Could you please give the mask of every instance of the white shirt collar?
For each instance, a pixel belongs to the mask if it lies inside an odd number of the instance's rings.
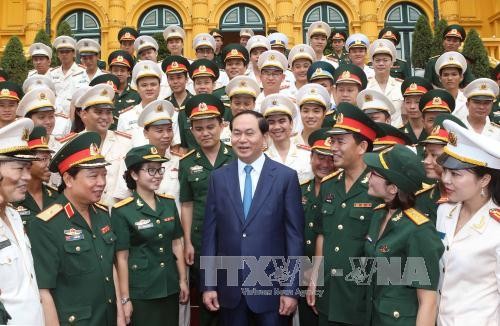
[[[249,164],[246,163],[238,159],[238,173],[245,173],[244,171],[244,167],[247,165],[251,165],[254,171],[258,173],[260,176],[260,173],[262,170],[265,160],[265,155],[262,153],[255,161]]]

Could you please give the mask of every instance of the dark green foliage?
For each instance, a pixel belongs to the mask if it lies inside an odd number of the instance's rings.
[[[424,68],[431,54],[430,40],[432,40],[432,31],[428,21],[425,15],[421,15],[417,21],[413,35],[412,44],[412,64],[414,68]]]
[[[444,31],[448,25],[447,21],[445,19],[441,19],[435,27],[434,31],[434,35],[432,41],[432,45],[431,56],[441,55],[444,51],[443,44],[443,35]]]
[[[19,84],[22,85],[27,76],[28,71],[27,64],[24,53],[22,44],[20,40],[17,36],[12,36],[8,42],[5,48],[1,62],[1,67],[9,74],[10,80]]]
[[[467,34],[466,40],[465,40],[462,53],[467,59],[469,61],[468,63],[472,69],[473,75],[477,78],[489,78],[490,76],[489,60],[487,51],[478,33],[475,29],[471,29]]]
[[[167,48],[166,42],[163,37],[163,33],[159,32],[151,36],[157,41],[159,47],[158,54],[157,58],[158,62],[163,61],[166,57],[170,55],[170,54]]]
[[[57,27],[56,36],[60,36],[64,35],[72,37],[74,37],[70,26],[66,21],[62,21]]]

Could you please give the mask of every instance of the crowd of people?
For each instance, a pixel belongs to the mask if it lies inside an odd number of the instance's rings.
[[[197,58],[184,57],[185,30],[176,25],[167,26],[163,32],[169,55],[159,62],[157,41],[126,26],[117,34],[121,49],[109,53],[106,70],[100,68],[100,44],[94,40],[58,36],[51,47],[37,42],[28,47],[34,68],[21,86],[0,69],[0,324],[15,325],[269,325],[339,325],[500,326],[500,65],[495,68],[493,78],[474,78],[468,60],[458,51],[467,34],[461,25],[448,25],[443,34],[444,53],[428,60],[424,76],[413,76],[409,64],[397,56],[400,32],[386,26],[372,42],[364,34],[331,30],[328,24],[318,20],[307,29],[307,43],[289,46],[286,34],[255,35],[251,29],[240,30],[240,42],[224,45],[224,33],[218,29],[196,35],[192,45]],[[246,282],[253,271],[247,257],[258,259],[265,256],[288,258],[306,256],[313,262],[287,285],[278,280],[250,285]],[[235,279],[216,268],[216,257],[242,257]],[[275,275],[280,268],[269,262],[260,273]],[[332,39],[333,53],[324,54],[328,39]],[[62,65],[49,67],[54,54]]]

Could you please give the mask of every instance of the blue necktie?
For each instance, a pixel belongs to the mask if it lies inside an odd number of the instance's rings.
[[[251,176],[250,174],[252,170],[252,166],[247,164],[244,168],[246,174],[245,179],[243,198],[243,204],[244,216],[246,220],[246,218],[250,209],[252,200],[252,183]]]

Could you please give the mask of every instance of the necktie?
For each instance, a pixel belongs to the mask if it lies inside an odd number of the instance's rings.
[[[244,168],[245,174],[246,172],[245,180],[243,198],[243,204],[244,216],[246,220],[246,218],[250,209],[252,200],[252,183],[251,176],[250,174],[252,170],[252,166],[247,164]]]

